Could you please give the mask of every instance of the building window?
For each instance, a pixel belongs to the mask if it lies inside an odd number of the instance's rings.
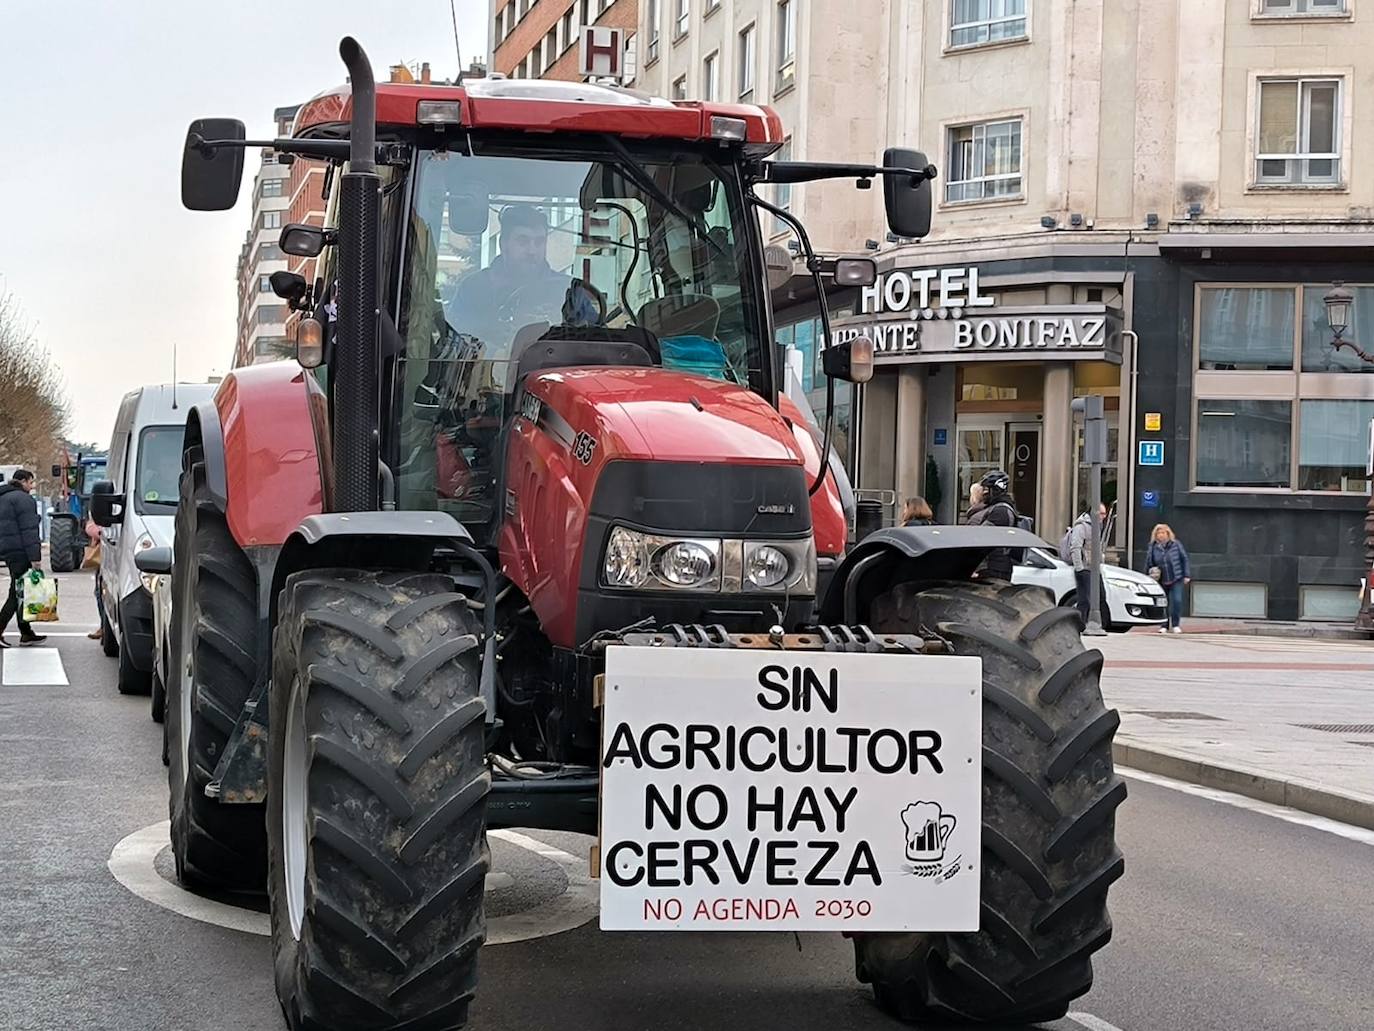
[[[1303,287],[1303,304],[1301,358],[1301,371],[1307,373],[1358,373],[1374,375],[1374,366],[1364,361],[1347,349],[1336,349],[1331,346],[1333,335],[1327,322],[1324,299],[1332,284],[1309,284]],[[1374,350],[1374,286],[1355,286],[1345,285],[1345,289],[1353,295],[1350,325],[1343,337],[1368,350]]]
[[[1292,403],[1288,401],[1223,399],[1197,399],[1196,482],[1199,487],[1254,488],[1286,488],[1290,486],[1290,444],[1292,433]]]
[[[282,305],[264,305],[258,308],[255,321],[257,325],[281,324],[285,322],[288,312],[287,306]]]
[[[790,205],[792,194],[792,183],[780,183],[775,186],[773,202],[775,206],[790,212]],[[790,138],[783,143],[775,154],[775,160],[785,162],[793,159],[792,142]],[[792,231],[790,225],[784,221],[774,216],[773,221],[773,235]]]
[[[261,184],[261,196],[265,198],[268,197],[279,197],[283,195],[283,188],[285,180],[281,178],[263,180]]]
[[[280,359],[295,357],[295,348],[294,343],[285,337],[273,336],[259,336],[254,344],[255,356]]]
[[[1259,82],[1258,124],[1255,185],[1334,185],[1340,182],[1340,79],[1266,79]]]
[[[283,253],[277,244],[269,244],[265,243],[258,248],[257,257],[258,262],[270,261],[283,259]]]
[[[275,229],[280,228],[282,224],[280,211],[269,211],[263,213],[263,229]]]
[[[739,32],[737,51],[738,55],[738,70],[739,96],[743,98],[752,94],[754,87],[754,75],[756,59],[755,46],[755,28],[752,24]]]
[[[686,75],[682,75],[673,80],[671,88],[671,100],[687,100],[687,79]]]
[[[270,292],[272,288],[269,275],[259,275],[258,289],[260,293]]]
[[[1022,124],[1020,118],[954,127],[949,130],[948,151],[949,178],[946,184],[946,201],[953,203],[1019,197],[1022,193]]]
[[[598,0],[597,5],[598,15],[606,10],[614,0]]]
[[[719,97],[719,52],[713,52],[704,59],[703,66],[703,76],[702,99],[708,102],[716,101]]]
[[[646,31],[648,38],[646,63],[651,63],[657,60],[659,53],[660,23],[659,17],[660,11],[660,0],[646,0],[645,6],[646,14]]]
[[[1351,622],[1355,619],[1360,607],[1359,589],[1353,586],[1299,585],[1299,620]]]
[[[1199,367],[1205,370],[1250,371],[1292,371],[1294,359],[1294,328],[1295,294],[1291,287],[1228,287],[1202,289],[1199,307],[1200,332]]]
[[[580,7],[581,15],[581,23],[583,26],[590,25],[595,21],[591,6],[592,0],[582,0]]]
[[[505,9],[503,8],[496,13],[494,24],[494,40],[498,45],[505,40]]]
[[[955,48],[977,46],[1027,38],[1026,0],[951,0],[950,47]]]
[[[690,0],[675,0],[675,40],[681,38],[688,33],[690,19]]]
[[[571,8],[563,15],[561,21],[561,26],[563,37],[562,51],[573,45],[577,36],[575,18],[575,9]]]
[[[1304,17],[1338,15],[1346,14],[1346,0],[1261,0],[1260,13],[1269,16],[1300,16]]]
[[[795,65],[796,37],[796,5],[794,0],[779,0],[776,10],[776,51],[777,55],[775,93],[784,91],[795,83],[796,72]]]
[[[1261,583],[1223,582],[1201,582],[1195,580],[1191,586],[1191,615],[1196,616],[1264,619],[1267,614],[1267,586]]]
[[[1370,442],[1370,424],[1374,417],[1374,400],[1323,400],[1305,399],[1300,402],[1298,434],[1298,490],[1361,494],[1367,493],[1366,467]]]
[[[559,51],[556,28],[550,29],[545,38],[544,45],[544,59],[543,70],[546,71],[550,69],[557,59]]]
[[[705,4],[704,17],[712,14],[720,8],[721,0],[705,0]]]
[[[520,0],[519,9],[520,7],[520,18],[523,19],[529,12],[536,0]]]

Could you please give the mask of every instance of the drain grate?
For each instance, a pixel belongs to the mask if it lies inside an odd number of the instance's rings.
[[[1187,720],[1210,721],[1224,721],[1222,718],[1203,713],[1184,711],[1172,711],[1166,710],[1156,711],[1134,710],[1134,714],[1142,715],[1159,720]]]
[[[1374,722],[1365,724],[1298,724],[1294,726],[1306,729],[1337,734],[1374,734]]]

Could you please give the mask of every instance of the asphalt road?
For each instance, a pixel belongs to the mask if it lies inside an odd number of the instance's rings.
[[[279,1029],[284,1026],[273,994],[266,937],[184,916],[140,897],[115,878],[108,864],[116,844],[167,819],[165,771],[160,762],[160,728],[149,720],[147,698],[122,697],[115,691],[115,664],[82,634],[93,618],[88,579],[71,575],[63,584],[63,612],[75,622],[50,628],[69,686],[14,684],[8,664],[0,688],[0,1029]],[[1368,959],[1374,935],[1374,837],[1360,841],[1138,779],[1118,821],[1128,872],[1111,893],[1116,938],[1098,960],[1096,986],[1054,1030],[1323,1029],[1374,1028],[1374,989]],[[503,943],[487,947],[471,1027],[494,1031],[545,1027],[568,1031],[686,1031],[730,1027],[807,1031],[898,1027],[874,1008],[868,990],[854,982],[850,949],[839,936],[748,934],[612,935],[597,932],[585,870],[587,838],[543,833],[494,843],[496,874],[488,883],[488,911]],[[186,897],[167,883],[168,857],[155,846],[132,861],[163,894]],[[247,925],[264,920],[251,906],[237,912]]]

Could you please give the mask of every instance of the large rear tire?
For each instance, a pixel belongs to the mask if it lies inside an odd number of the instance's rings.
[[[174,536],[173,619],[165,712],[172,845],[179,879],[188,884],[234,890],[262,890],[266,869],[266,840],[262,804],[217,802],[204,792],[255,680],[255,660],[251,651],[257,632],[256,579],[251,564],[235,542],[207,487],[203,461],[193,460],[189,472],[183,475]]]
[[[291,1028],[313,1031],[425,1031],[463,1027],[477,980],[477,958],[485,935],[483,888],[489,858],[485,843],[485,802],[491,780],[485,764],[485,707],[479,693],[478,623],[449,577],[428,574],[315,569],[290,576],[282,593],[273,650],[267,822],[273,951],[278,994]]]
[[[49,530],[49,563],[53,573],[62,573],[74,571],[80,563],[73,563],[73,556],[80,553],[79,542],[80,530],[76,518],[69,514],[55,514],[51,520]]]
[[[911,1022],[986,1021],[1028,1023],[1059,1019],[1092,985],[1091,955],[1110,940],[1111,926],[1106,904],[1108,886],[1123,874],[1124,862],[1114,838],[1115,810],[1126,796],[1126,785],[1114,772],[1110,745],[1120,717],[1104,707],[1100,689],[1101,653],[1083,648],[1077,610],[1056,607],[1042,589],[1024,586],[962,583],[933,586],[900,585],[874,601],[869,623],[876,631],[936,634],[948,641],[956,654],[980,656],[984,668],[981,925],[979,932],[855,935],[857,977],[873,986],[877,1002],[895,1016]]]

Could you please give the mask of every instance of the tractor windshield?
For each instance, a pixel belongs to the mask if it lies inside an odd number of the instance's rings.
[[[538,340],[562,339],[637,344],[653,364],[767,391],[758,288],[751,277],[743,197],[736,178],[698,154],[668,153],[633,155],[616,143],[603,153],[554,151],[542,156],[477,147],[473,154],[422,152],[418,158],[403,291],[405,371],[400,402],[402,433],[398,486],[402,508],[446,508],[466,522],[487,522],[495,516],[494,490],[497,435],[511,414],[521,353]]]

